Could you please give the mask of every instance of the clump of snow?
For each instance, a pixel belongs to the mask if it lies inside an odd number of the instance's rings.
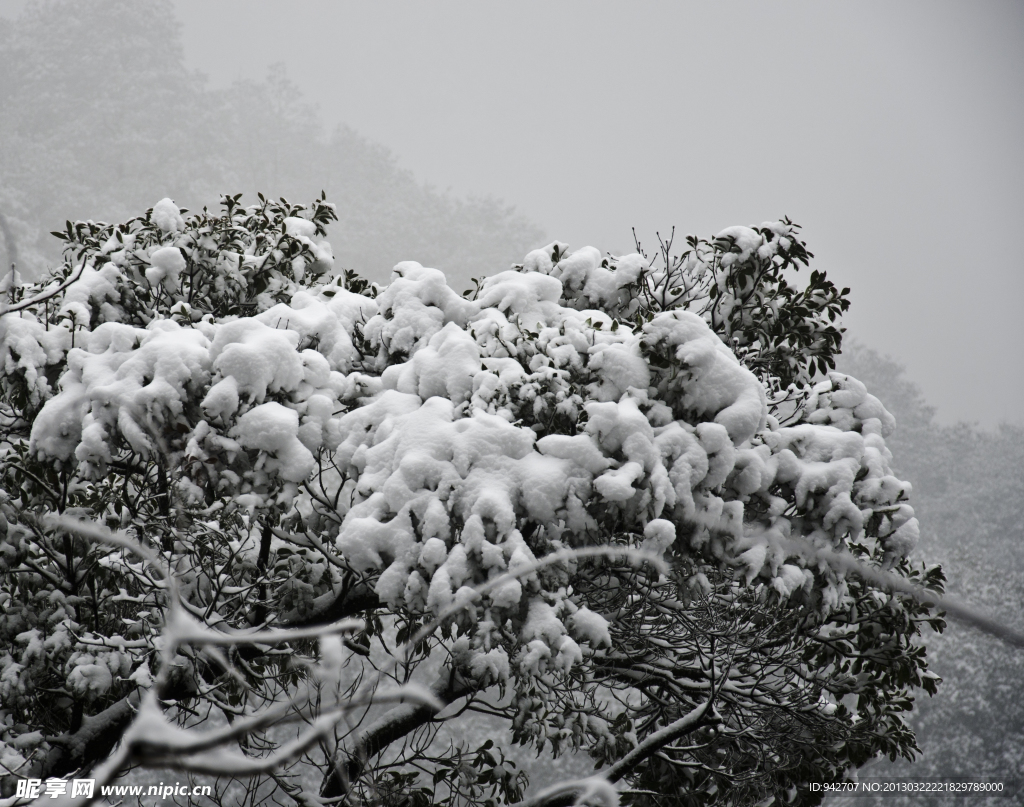
[[[316,226],[314,222],[298,217],[288,217],[284,219],[285,230],[287,234],[296,237],[308,238],[313,239],[316,235]]]
[[[665,345],[674,349],[675,358],[681,362],[684,369],[669,385],[674,393],[681,394],[682,405],[700,415],[713,415],[716,422],[725,426],[734,442],[743,442],[765,427],[768,415],[766,394],[763,386],[752,372],[741,365],[734,355],[700,317],[690,312],[676,310],[657,314],[644,328],[645,337],[651,345]]]
[[[268,402],[252,408],[240,417],[230,434],[244,447],[267,452],[266,465],[284,479],[294,482],[302,481],[314,470],[315,460],[311,452],[298,438],[298,413],[276,402]]]
[[[676,541],[676,529],[673,523],[665,519],[654,519],[644,527],[644,540],[640,548],[660,555]]]
[[[74,348],[68,352],[68,370],[61,381],[61,393],[48,400],[33,423],[31,447],[40,454],[67,459],[73,454],[81,461],[101,470],[110,459],[109,436],[118,432],[137,451],[147,456],[152,449],[151,425],[168,423],[181,414],[191,395],[193,383],[203,384],[209,380],[208,340],[198,331],[180,328],[174,321],[160,321],[145,329],[129,329],[119,326],[97,330],[88,344],[89,350]],[[124,337],[130,334],[132,340],[130,348]]]
[[[507,654],[502,648],[493,648],[485,653],[479,654],[473,657],[469,665],[471,673],[475,679],[485,684],[501,682],[508,680],[510,673],[510,666]]]
[[[162,285],[172,290],[178,285],[180,273],[185,270],[187,265],[181,250],[175,247],[162,247],[153,252],[150,256],[150,265],[145,272],[146,279],[153,286]]]
[[[866,387],[856,379],[838,372],[830,372],[826,379],[816,385],[804,406],[807,422],[813,424],[832,425],[847,431],[860,431],[876,429],[884,436],[888,436],[895,426],[895,420],[876,397],[867,392]]]
[[[513,271],[505,271],[488,278],[482,285],[478,300],[479,306],[483,309],[493,309],[504,314],[514,312],[523,318],[523,323],[528,327],[540,322],[545,322],[555,316],[558,309],[558,301],[562,293],[562,285],[558,280],[540,272],[530,273],[521,273]]]
[[[612,646],[609,622],[605,618],[585,607],[580,607],[570,618],[571,626],[575,634],[589,643],[593,647]]]
[[[117,288],[118,268],[109,262],[98,269],[89,263],[82,268],[78,278],[64,293],[60,306],[60,313],[72,319],[77,327],[88,327],[92,322],[92,311],[118,299],[119,295]]]
[[[714,241],[728,252],[721,258],[721,267],[726,269],[737,263],[743,263],[747,261],[764,246],[765,240],[762,234],[748,227],[742,226],[733,226],[723,230],[715,236]]]
[[[0,367],[7,377],[20,375],[24,380],[34,404],[38,404],[53,392],[46,376],[46,369],[59,363],[71,346],[71,332],[63,325],[48,328],[34,318],[8,314],[0,317]]]
[[[298,335],[293,331],[269,327],[255,319],[239,319],[219,326],[210,349],[213,368],[221,378],[230,376],[234,379],[238,392],[246,394],[256,401],[263,401],[268,392],[294,388],[303,379],[303,365],[301,356],[297,353]]]
[[[113,676],[107,666],[94,663],[86,663],[74,667],[67,679],[67,684],[71,691],[80,697],[90,700],[98,698],[106,694],[113,682]]]
[[[185,230],[185,223],[180,210],[170,198],[164,198],[155,204],[152,211],[152,220],[163,233],[168,234]]]

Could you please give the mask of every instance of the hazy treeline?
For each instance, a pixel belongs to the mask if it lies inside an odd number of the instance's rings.
[[[47,233],[63,227],[65,219],[123,220],[168,195],[185,207],[215,206],[221,194],[244,192],[243,201],[255,202],[255,192],[305,203],[325,189],[340,218],[329,234],[339,264],[383,280],[394,263],[409,259],[439,268],[460,281],[501,270],[544,242],[542,231],[495,198],[462,200],[420,184],[388,150],[343,127],[327,132],[318,111],[280,67],[237,81],[226,90],[210,90],[203,76],[186,68],[179,23],[169,2],[137,4],[122,0],[99,0],[87,4],[63,1],[28,5],[16,19],[0,18],[0,207],[18,247],[20,268],[31,278],[59,256],[59,242]]]

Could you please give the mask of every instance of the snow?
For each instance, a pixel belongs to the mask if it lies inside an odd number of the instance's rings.
[[[644,472],[643,466],[636,462],[628,462],[618,468],[606,472],[595,480],[594,486],[601,495],[608,501],[622,502],[630,499],[638,492],[633,483],[641,478]]]
[[[180,210],[170,198],[163,198],[154,205],[152,212],[152,219],[163,233],[168,234],[185,230],[185,223]]]
[[[521,632],[522,637],[526,640],[540,639],[545,641],[549,646],[559,647],[566,631],[565,627],[552,606],[538,597],[530,601],[526,620]]]
[[[488,597],[495,608],[506,609],[510,609],[518,606],[522,597],[522,584],[517,580],[512,579],[505,582],[491,590]]]
[[[315,460],[311,452],[298,438],[298,412],[275,402],[268,402],[252,408],[241,417],[229,434],[244,447],[268,453],[267,467],[273,469],[283,479],[294,482],[302,481],[311,474],[315,466]]]
[[[76,325],[81,326],[91,324],[91,306],[100,307],[106,302],[119,300],[119,294],[115,285],[120,271],[113,263],[108,263],[97,269],[91,263],[84,266],[78,279],[64,293],[60,308],[61,313],[74,317]]]
[[[73,669],[67,679],[67,686],[78,696],[91,700],[105,694],[114,682],[110,671],[105,665],[93,664],[84,664]]]
[[[651,521],[644,527],[644,540],[640,548],[661,556],[676,540],[676,526],[670,521],[658,518]]]
[[[316,225],[311,221],[297,217],[288,217],[284,219],[285,230],[287,234],[296,237],[302,237],[311,239],[316,236]]]
[[[725,426],[734,442],[743,442],[765,428],[767,420],[767,398],[763,387],[754,374],[739,363],[735,356],[711,330],[704,320],[691,312],[674,310],[657,314],[643,329],[651,344],[665,344],[675,348],[675,356],[687,370],[680,375],[683,406],[699,414],[713,414],[716,422]]]
[[[53,392],[45,374],[45,368],[62,360],[64,355],[71,348],[71,334],[65,326],[47,327],[31,318],[8,315],[0,318],[0,365],[6,375],[22,373],[33,399],[37,403]]]
[[[181,328],[172,321],[160,321],[145,329],[133,329],[138,348],[125,350],[124,328],[97,329],[95,348],[104,352],[94,352],[92,340],[84,340],[90,349],[73,348],[68,354],[68,371],[61,380],[61,393],[48,400],[34,422],[30,446],[41,454],[66,458],[74,454],[80,460],[101,469],[110,458],[106,443],[110,430],[117,429],[140,453],[149,453],[151,440],[147,437],[149,420],[168,422],[181,413],[190,393],[186,385],[194,379],[208,379],[207,340],[199,331]]]
[[[733,226],[723,230],[715,236],[714,241],[729,251],[722,257],[721,266],[726,269],[737,263],[743,263],[747,261],[765,245],[765,237],[755,230],[744,226]]]
[[[559,644],[558,650],[552,662],[553,668],[560,671],[565,674],[570,673],[574,665],[582,663],[583,659],[583,652],[579,645],[571,638],[567,636],[563,636]]]
[[[813,581],[813,576],[807,570],[792,564],[783,564],[780,568],[777,576],[773,579],[772,584],[782,597],[788,597],[808,583]]]
[[[534,250],[527,254],[524,259],[523,266],[524,272],[530,275],[537,273],[546,274],[550,272],[555,264],[553,258],[556,253],[563,255],[568,251],[568,245],[562,242],[554,241],[542,248]]]
[[[422,567],[431,574],[440,566],[444,563],[447,558],[447,547],[444,541],[436,537],[432,537],[425,541],[419,555],[419,562]]]
[[[213,368],[221,378],[233,376],[239,393],[246,394],[256,401],[263,401],[268,392],[293,388],[302,380],[304,373],[302,358],[296,351],[299,339],[295,331],[272,328],[255,319],[240,319],[218,327],[209,352]]]
[[[538,677],[547,671],[547,661],[551,656],[551,650],[547,642],[542,639],[534,639],[525,645],[518,658],[518,668],[525,675]]]
[[[610,466],[613,461],[604,455],[600,450],[599,446],[590,435],[583,434],[579,435],[548,435],[538,440],[536,446],[542,455],[568,460],[593,475],[599,474]]]
[[[548,271],[562,282],[562,294],[567,298],[576,298],[581,305],[584,300],[587,307],[596,309],[609,308],[623,301],[622,290],[637,280],[642,270],[650,267],[642,256],[635,254],[619,259],[603,259],[599,250],[588,246],[573,252]]]
[[[767,545],[763,543],[758,543],[745,551],[736,558],[738,564],[746,567],[745,574],[746,583],[749,585],[752,580],[760,573],[765,563],[768,549]]]
[[[554,243],[527,255],[521,267],[484,279],[477,300],[467,300],[450,288],[443,273],[411,261],[400,263],[376,298],[352,293],[334,283],[313,283],[254,315],[211,321],[156,319],[145,328],[107,321],[91,331],[82,327],[97,307],[115,303],[119,270],[113,263],[85,267],[60,304],[79,321],[73,348],[70,322],[55,326],[12,315],[0,317],[0,354],[6,374],[21,373],[41,404],[30,445],[36,457],[80,462],[97,475],[123,450],[147,456],[180,432],[181,489],[199,503],[211,486],[247,508],[309,519],[320,506],[302,486],[317,473],[334,498],[333,530],[317,533],[329,551],[369,579],[383,603],[434,617],[462,604],[470,618],[507,620],[521,648],[513,661],[498,648],[474,651],[469,669],[480,681],[504,681],[513,667],[531,674],[566,673],[596,649],[612,645],[609,618],[586,609],[568,587],[552,589],[532,564],[557,547],[604,543],[606,522],[621,525],[617,537],[656,555],[692,550],[712,556],[749,585],[764,584],[783,598],[817,585],[829,607],[840,607],[847,593],[839,572],[826,581],[815,560],[796,555],[788,541],[803,537],[830,551],[863,537],[866,522],[883,510],[889,520],[879,539],[893,558],[909,553],[920,533],[912,509],[902,503],[910,488],[893,475],[884,439],[894,419],[857,379],[834,372],[817,385],[790,426],[770,419],[764,386],[696,312],[672,309],[638,322],[609,315],[649,267],[641,255],[605,259],[594,247],[572,252]],[[146,279],[166,291],[182,282],[186,259],[167,239],[147,257]],[[763,245],[763,236],[747,228],[729,228],[718,235],[732,246],[722,266],[749,260]],[[288,236],[331,255],[312,222],[292,216],[283,223]],[[74,691],[98,693],[108,686],[98,664],[75,667]],[[165,199],[154,207],[153,219],[167,237],[183,230],[178,209]],[[55,391],[46,380],[46,368],[67,359],[67,369]],[[507,572],[509,576],[476,600],[472,589]],[[691,588],[706,593],[707,577],[695,573]]]
[[[236,378],[230,375],[214,384],[201,402],[201,406],[210,418],[226,419],[232,415],[238,410],[240,402],[238,384]]]
[[[610,647],[612,643],[611,639],[609,622],[601,615],[585,607],[580,607],[570,618],[571,627],[574,633],[593,647],[605,646]]]
[[[150,256],[150,265],[145,272],[146,279],[153,286],[162,285],[172,291],[179,283],[179,276],[185,269],[187,265],[184,257],[179,249],[175,247],[162,247],[153,252]]]
[[[589,365],[590,369],[597,372],[601,382],[594,388],[594,397],[599,401],[617,401],[630,389],[646,390],[650,383],[650,374],[647,362],[641,354],[638,344],[607,343],[594,345],[588,352],[590,356]]]
[[[510,666],[508,657],[503,648],[494,648],[484,653],[474,656],[470,662],[470,670],[473,677],[484,683],[491,683],[504,681],[508,679],[510,674]]]
[[[514,312],[520,315],[525,326],[532,327],[541,322],[547,322],[557,315],[559,299],[562,293],[562,284],[556,279],[540,273],[521,273],[513,271],[505,271],[487,278],[482,286],[478,300],[480,308],[486,309],[490,308],[502,313]]]

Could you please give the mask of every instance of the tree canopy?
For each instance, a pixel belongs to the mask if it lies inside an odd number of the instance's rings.
[[[215,775],[253,802],[384,804],[516,803],[524,798],[525,777],[508,755],[510,745],[591,755],[600,777],[532,796],[536,803],[722,804],[819,803],[810,781],[838,781],[878,754],[912,756],[917,745],[904,719],[919,688],[934,692],[920,629],[943,627],[932,604],[884,584],[887,577],[942,591],[942,573],[908,561],[919,527],[884,442],[894,419],[860,381],[833,370],[847,297],[820,272],[799,275],[811,258],[795,224],[785,219],[618,257],[554,242],[459,294],[438,270],[403,261],[383,286],[338,268],[325,232],[337,213],[323,197],[307,207],[266,199],[246,208],[235,195],[217,212],[186,213],[167,198],[126,223],[67,222],[63,265],[37,284],[7,287],[0,329],[2,369],[0,664],[0,762],[10,776],[65,777],[89,769],[104,783],[138,765]],[[463,729],[481,715],[498,724],[504,741],[470,744]]]

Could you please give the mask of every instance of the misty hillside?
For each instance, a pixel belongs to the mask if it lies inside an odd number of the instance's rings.
[[[386,150],[345,127],[326,132],[317,109],[279,67],[266,76],[249,76],[223,91],[208,90],[205,79],[185,66],[179,23],[169,2],[150,3],[145,14],[126,0],[105,0],[87,4],[67,2],[27,6],[16,20],[0,18],[0,209],[16,242],[20,269],[32,278],[59,258],[59,243],[48,231],[64,228],[65,219],[122,220],[167,195],[187,208],[215,207],[221,194],[244,192],[243,202],[254,203],[256,191],[306,204],[325,190],[340,218],[329,234],[340,265],[382,281],[401,259],[441,268],[458,284],[467,285],[470,278],[503,270],[543,242],[543,231],[497,199],[460,199],[423,185]]]

